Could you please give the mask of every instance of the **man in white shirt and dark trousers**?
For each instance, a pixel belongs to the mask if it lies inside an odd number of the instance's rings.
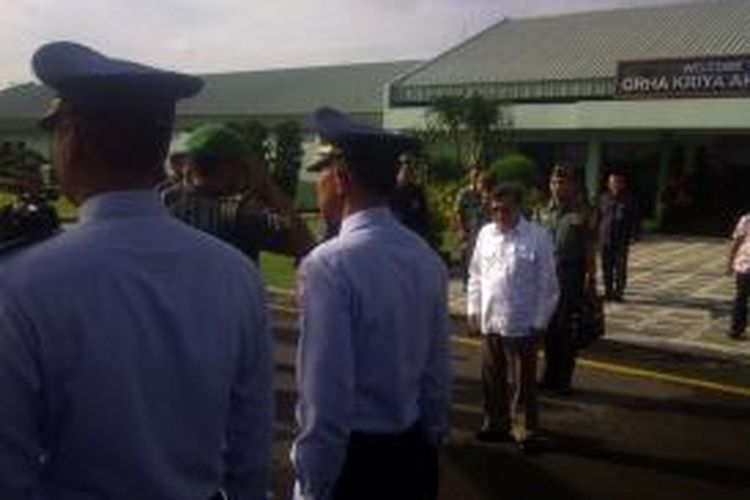
[[[535,433],[538,427],[538,414],[536,396],[536,367],[537,349],[558,300],[559,291],[556,276],[552,241],[547,232],[537,225],[526,220],[521,213],[522,199],[522,187],[511,184],[501,184],[494,189],[490,198],[493,221],[481,228],[469,268],[468,293],[468,316],[470,332],[483,334],[482,380],[484,395],[484,422],[476,437],[483,441],[499,442],[515,440],[523,451],[533,452],[539,450],[539,442]]]
[[[321,149],[322,157],[314,166],[321,173],[318,182],[318,204],[325,220],[342,220],[339,234],[318,246],[302,262],[299,273],[299,293],[301,313],[297,363],[298,402],[297,413],[299,432],[291,453],[296,475],[295,498],[309,500],[400,500],[435,499],[437,487],[437,451],[446,429],[449,409],[449,354],[446,297],[447,271],[439,257],[422,238],[395,220],[387,205],[396,179],[396,159],[404,150],[415,146],[415,140],[354,121],[331,108],[322,108],[313,115],[312,126],[328,144]]]

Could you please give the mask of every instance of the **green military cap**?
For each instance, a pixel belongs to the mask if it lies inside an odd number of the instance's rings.
[[[239,133],[225,125],[216,124],[202,125],[192,132],[186,141],[186,149],[196,163],[200,164],[201,160],[210,159],[215,162],[244,162],[248,160],[250,150],[246,142]]]

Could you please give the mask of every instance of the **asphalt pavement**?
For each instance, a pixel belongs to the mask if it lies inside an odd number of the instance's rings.
[[[460,335],[460,324],[456,324],[453,351],[455,378],[453,393],[453,429],[441,452],[440,499],[637,499],[750,499],[750,366],[739,361],[602,342],[583,354],[584,360],[576,373],[574,394],[565,397],[541,396],[541,423],[549,442],[545,454],[527,457],[510,444],[492,445],[477,442],[473,435],[481,420],[481,389],[479,381],[479,351],[476,342]],[[288,453],[294,430],[294,357],[296,333],[293,307],[281,305],[275,309],[277,414],[277,432],[275,450],[274,492],[277,499],[289,498],[292,478]],[[373,480],[378,480],[377,471],[373,471]]]

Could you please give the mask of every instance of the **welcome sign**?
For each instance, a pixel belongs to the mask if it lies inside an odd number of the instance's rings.
[[[630,97],[649,98],[724,97],[750,96],[750,55],[735,56],[641,61],[626,61],[618,63],[616,96],[626,98]]]

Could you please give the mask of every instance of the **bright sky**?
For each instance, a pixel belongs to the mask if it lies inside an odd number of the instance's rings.
[[[45,42],[65,39],[85,43],[107,54],[183,71],[206,73],[338,63],[430,58],[506,16],[524,16],[573,11],[684,2],[690,0],[0,0],[0,88],[33,79],[29,69],[29,61],[35,49]]]

